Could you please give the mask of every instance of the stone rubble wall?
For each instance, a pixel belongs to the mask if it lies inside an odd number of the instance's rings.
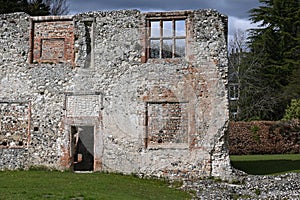
[[[24,148],[3,148],[2,150],[1,148],[0,155],[1,159],[0,160],[0,165],[2,170],[10,170],[26,168],[27,166],[27,160],[29,156],[28,153],[28,149]]]
[[[30,104],[22,102],[2,102],[0,105],[0,110],[1,114],[0,121],[0,137],[1,145],[4,146],[22,146],[27,144],[29,135],[28,128],[30,124],[30,114],[29,110],[30,108]]]
[[[66,59],[59,62],[49,62],[31,63],[30,52],[35,52],[35,43],[30,45],[32,30],[30,17],[23,13],[1,15],[0,25],[1,33],[0,43],[4,46],[0,49],[1,61],[1,70],[0,101],[21,101],[30,102],[30,142],[20,150],[20,159],[14,156],[19,149],[9,146],[0,149],[2,155],[12,149],[16,150],[5,158],[15,157],[15,165],[0,164],[0,168],[24,168],[34,165],[43,165],[60,169],[71,168],[72,164],[70,130],[73,125],[86,125],[95,127],[94,145],[94,171],[102,170],[126,173],[136,173],[142,175],[175,178],[195,178],[213,176],[230,178],[231,170],[226,143],[226,131],[228,122],[227,79],[227,18],[213,10],[184,11],[165,13],[142,13],[136,10],[123,10],[119,11],[105,11],[84,13],[73,16],[74,34],[74,60]],[[186,17],[187,33],[187,58],[171,59],[145,59],[145,48],[146,21],[148,17],[171,16],[180,15]],[[162,144],[150,137],[160,137],[161,134],[172,139]],[[172,135],[165,135],[171,131],[184,135],[185,139],[180,139],[176,142]],[[55,40],[46,44],[45,52],[49,52],[60,40]],[[169,117],[163,117],[155,124],[150,124],[161,114],[175,116],[176,120]],[[61,50],[55,46],[54,51],[61,55]],[[163,133],[156,133],[161,128]],[[46,21],[52,19],[45,17]],[[185,111],[188,115],[183,117]],[[22,160],[21,155],[27,159]]]

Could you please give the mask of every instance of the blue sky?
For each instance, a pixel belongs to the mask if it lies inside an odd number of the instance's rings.
[[[237,30],[241,30],[243,31],[247,29],[255,26],[249,20],[249,14],[248,12],[250,9],[258,7],[260,4],[258,0],[68,0],[69,5],[71,14],[74,14],[82,12],[102,10],[109,10],[132,9],[138,9],[145,12],[150,11],[161,11],[182,10],[186,10],[207,9],[209,8],[218,10],[219,12],[228,16],[229,18],[229,36],[232,37],[233,33]]]

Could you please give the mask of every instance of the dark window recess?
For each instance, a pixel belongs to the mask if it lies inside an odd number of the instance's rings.
[[[39,127],[34,127],[34,131],[39,131]]]
[[[150,21],[149,40],[148,39],[149,45],[149,58],[174,58],[185,57],[186,53],[186,26],[185,19],[173,20],[156,20]]]
[[[91,46],[92,42],[92,26],[93,22],[91,21],[87,21],[83,24],[85,24],[85,38],[86,52],[86,56],[85,60],[84,67],[88,68],[91,64],[91,60],[92,44]]]

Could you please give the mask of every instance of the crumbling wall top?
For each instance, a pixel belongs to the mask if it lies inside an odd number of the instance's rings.
[[[30,18],[34,21],[60,21],[67,20],[71,20],[73,19],[73,15],[64,15],[60,16],[35,16]]]

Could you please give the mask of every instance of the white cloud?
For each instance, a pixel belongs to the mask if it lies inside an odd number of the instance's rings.
[[[257,26],[257,24],[253,24],[249,19],[245,18],[243,18],[243,19],[232,16],[229,16],[228,19],[229,19],[228,26],[228,41],[230,41],[233,37],[234,33],[235,33],[239,31],[245,32],[249,29],[258,27]]]

